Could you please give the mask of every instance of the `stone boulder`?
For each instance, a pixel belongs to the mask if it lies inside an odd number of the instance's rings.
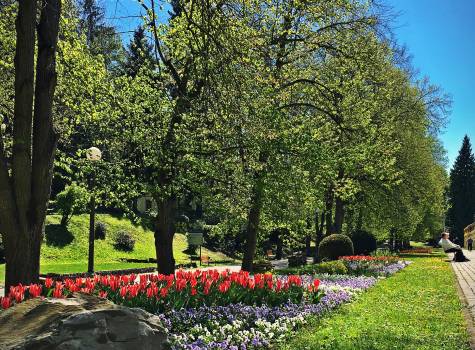
[[[158,317],[141,309],[124,307],[94,296],[81,294],[75,294],[73,298],[62,299],[38,298],[28,300],[0,313],[0,350],[11,350],[69,350],[90,349],[107,350],[111,349],[120,350],[145,350],[150,349],[157,350],[168,349],[166,331]]]

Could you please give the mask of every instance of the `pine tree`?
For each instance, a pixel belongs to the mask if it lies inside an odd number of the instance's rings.
[[[121,38],[114,27],[106,24],[105,19],[105,8],[99,4],[97,0],[79,0],[78,4],[80,20],[78,29],[80,33],[85,35],[87,44],[89,48],[94,55],[102,55],[104,59],[106,66],[109,71],[113,71],[117,65],[123,58],[123,50]]]
[[[147,39],[144,28],[140,25],[135,31],[133,37],[128,46],[126,54],[126,60],[122,66],[123,73],[129,76],[134,77],[137,75],[142,66],[146,66],[151,67],[154,61],[153,52],[153,47]]]
[[[447,216],[447,224],[450,228],[452,240],[456,238],[459,244],[463,243],[463,229],[468,225],[473,222],[475,211],[475,158],[472,152],[469,136],[465,136],[458,156],[450,173],[449,204],[450,205]]]

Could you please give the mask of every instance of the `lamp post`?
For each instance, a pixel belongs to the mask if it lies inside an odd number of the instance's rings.
[[[94,235],[95,227],[95,204],[94,183],[95,177],[94,168],[92,168],[91,175],[89,181],[89,190],[91,191],[90,202],[89,242],[88,249],[88,273],[94,273],[94,245],[95,233]],[[91,162],[96,162],[101,160],[102,153],[97,147],[91,147],[86,150],[86,159]]]

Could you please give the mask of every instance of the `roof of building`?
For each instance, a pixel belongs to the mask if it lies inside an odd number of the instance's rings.
[[[464,230],[464,232],[468,233],[474,231],[475,231],[475,222],[467,226]]]

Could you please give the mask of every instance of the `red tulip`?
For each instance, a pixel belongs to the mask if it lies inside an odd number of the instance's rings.
[[[63,296],[63,290],[62,286],[60,287],[58,287],[58,284],[53,291],[53,294],[52,294],[54,298],[62,298]]]
[[[11,301],[9,297],[0,297],[0,304],[2,308],[2,309],[6,309],[10,307],[11,305]]]
[[[51,288],[51,287],[53,284],[53,280],[50,278],[46,278],[45,280],[45,284],[44,282],[46,288]]]
[[[31,284],[28,289],[29,289],[29,295],[34,298],[35,298],[41,295],[42,289],[42,285],[38,284]]]
[[[319,279],[315,279],[313,282],[313,287],[315,291],[317,291],[319,287],[320,283],[320,280]]]

